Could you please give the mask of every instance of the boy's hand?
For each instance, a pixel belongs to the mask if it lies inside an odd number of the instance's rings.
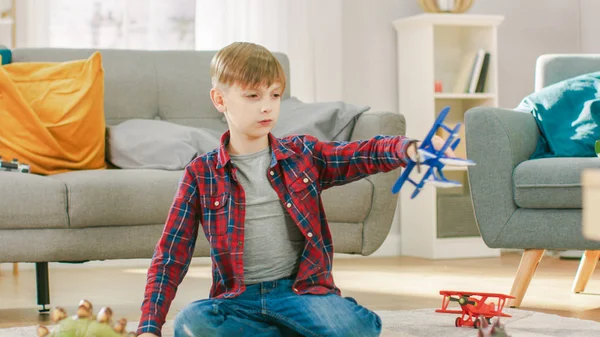
[[[158,337],[158,336],[151,333],[143,333],[139,335],[137,336],[139,337]]]
[[[446,141],[446,140],[441,137],[437,135],[434,135],[431,140],[432,146],[433,144],[434,149],[439,150],[443,147]],[[407,151],[407,155],[412,159],[410,160],[416,161],[416,149],[420,146],[422,142],[421,143],[420,141],[416,143],[416,146],[411,144],[408,148]],[[453,150],[449,147],[445,150],[444,154],[448,157],[453,158],[457,157],[456,156]]]

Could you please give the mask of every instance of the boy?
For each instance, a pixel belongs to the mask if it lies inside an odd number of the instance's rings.
[[[177,288],[187,271],[200,226],[209,242],[212,260],[213,280],[209,298],[191,303],[177,315],[174,326],[175,336],[248,336],[267,337],[300,336],[379,336],[381,329],[381,320],[375,313],[359,305],[351,298],[342,297],[331,275],[333,254],[332,240],[320,196],[321,190],[360,179],[368,175],[392,170],[406,164],[409,156],[414,159],[415,147],[409,146],[413,141],[401,136],[378,136],[371,139],[353,142],[322,142],[311,136],[296,136],[277,139],[270,132],[278,119],[281,95],[287,85],[283,69],[275,57],[263,47],[255,44],[237,42],[223,48],[213,58],[210,71],[213,87],[209,93],[215,108],[225,115],[230,130],[222,135],[220,147],[197,158],[186,167],[148,273],[148,279],[138,332],[142,336],[158,336]],[[437,137],[433,142],[439,150],[444,141]]]

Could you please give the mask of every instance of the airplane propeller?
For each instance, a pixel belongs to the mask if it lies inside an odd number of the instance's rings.
[[[457,302],[462,306],[469,304],[471,305],[475,305],[477,304],[473,301],[469,300],[470,295],[463,294],[460,298],[456,298],[451,296],[449,296],[449,300],[452,301]]]

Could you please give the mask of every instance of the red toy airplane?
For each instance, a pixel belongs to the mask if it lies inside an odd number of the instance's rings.
[[[456,318],[455,323],[456,328],[464,326],[478,328],[480,324],[478,317],[483,316],[489,323],[492,317],[510,317],[512,316],[502,312],[507,299],[513,299],[513,296],[501,294],[476,292],[446,291],[440,291],[440,295],[443,295],[441,309],[438,309],[434,312],[441,313],[461,314],[461,316]],[[451,301],[457,302],[461,306],[461,310],[448,310],[448,306]],[[492,302],[486,303],[487,298],[498,298],[498,304]],[[458,297],[451,297],[454,295]]]

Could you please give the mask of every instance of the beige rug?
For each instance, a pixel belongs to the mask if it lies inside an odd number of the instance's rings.
[[[434,309],[421,309],[419,310],[395,311],[377,311],[382,318],[384,329],[381,337],[436,337],[440,336],[447,337],[477,337],[477,332],[471,328],[454,328],[455,315],[434,313]],[[513,318],[506,318],[501,321],[506,325],[507,331],[511,337],[577,337],[600,336],[600,323],[593,321],[584,320],[515,309],[505,309],[506,313],[511,314]],[[35,326],[28,327],[5,329],[0,329],[0,337],[36,337]],[[164,326],[163,337],[173,337],[171,320]],[[137,322],[129,322],[127,331],[134,331],[137,326]]]

